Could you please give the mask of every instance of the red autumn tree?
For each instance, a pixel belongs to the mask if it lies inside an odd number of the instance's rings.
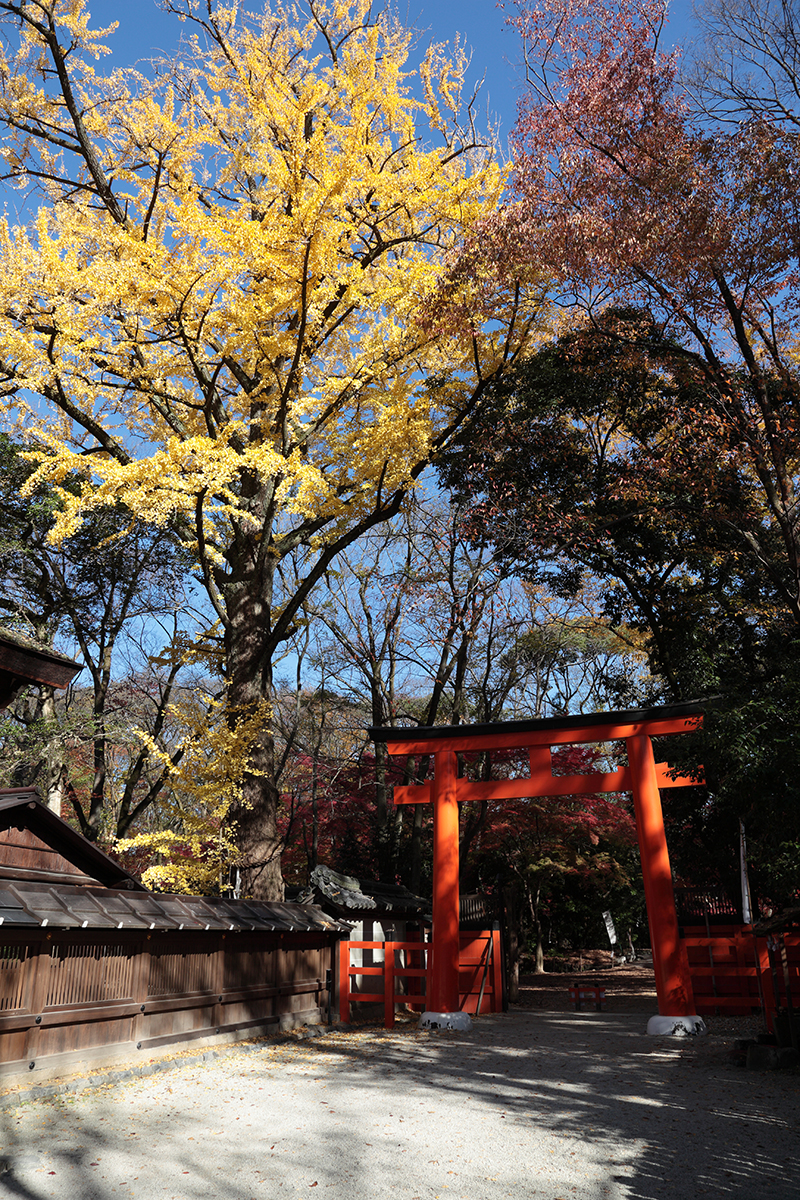
[[[507,896],[514,893],[511,918],[520,941],[530,944],[536,972],[543,972],[546,932],[554,941],[575,939],[588,945],[596,931],[602,910],[609,907],[627,925],[641,913],[643,899],[638,857],[636,827],[629,797],[603,794],[591,796],[555,796],[486,802],[485,820],[462,861],[462,881],[490,891],[499,886]],[[580,774],[604,769],[602,747],[589,745],[566,745],[553,752],[555,774]],[[499,755],[493,775],[513,774],[515,755]],[[467,761],[466,769],[471,775],[481,764]]]
[[[800,516],[796,484],[799,385],[796,370],[800,232],[796,167],[798,144],[797,124],[758,100],[757,90],[739,122],[715,121],[679,82],[679,55],[661,50],[666,7],[664,0],[622,0],[610,6],[587,0],[520,0],[515,21],[523,38],[529,85],[516,128],[516,199],[491,220],[469,266],[488,251],[507,283],[525,276],[532,262],[559,282],[563,302],[590,321],[611,301],[646,306],[664,334],[674,337],[675,351],[703,377],[705,401],[723,422],[762,498],[765,536],[779,534],[785,557],[778,573],[767,566],[796,624],[800,622]],[[761,570],[768,564],[757,531],[749,530],[741,545]]]

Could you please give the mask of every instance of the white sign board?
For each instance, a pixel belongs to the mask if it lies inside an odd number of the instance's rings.
[[[617,941],[617,937],[612,917],[610,911],[605,911],[602,915],[605,922],[611,946],[613,947]]]

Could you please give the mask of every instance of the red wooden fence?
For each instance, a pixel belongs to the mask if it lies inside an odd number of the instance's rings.
[[[484,1013],[499,1012],[503,1010],[503,981],[500,930],[495,929],[477,932],[460,931],[459,979],[460,1010],[473,1014],[480,1012]]]
[[[703,927],[684,927],[681,941],[687,953],[695,1001],[695,1010],[699,1015],[718,1012],[733,1015],[743,1015],[763,1007],[770,1030],[774,1012],[787,1007],[786,974],[795,1009],[800,1008],[800,935],[787,933],[776,939],[754,936],[751,926],[714,926],[710,932]]]
[[[352,1003],[383,1003],[385,1028],[394,1027],[396,1005],[402,1004],[421,1012],[426,1009],[432,963],[432,943],[417,940],[395,941],[343,941],[339,943],[339,1011],[342,1022],[350,1021]],[[470,1013],[486,1013],[502,1011],[503,996],[500,930],[473,931],[461,931],[460,938],[459,978],[460,1010]],[[383,961],[365,966],[351,963],[351,952],[364,950],[383,953]],[[375,978],[383,982],[379,991],[366,991],[352,982],[356,977]],[[400,979],[410,981],[403,990],[397,990]]]

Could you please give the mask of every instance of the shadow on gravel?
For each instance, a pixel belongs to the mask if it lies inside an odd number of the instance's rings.
[[[80,1121],[78,1128],[71,1112],[72,1100],[55,1100],[48,1101],[42,1134],[33,1144],[20,1132],[13,1109],[0,1111],[0,1140],[2,1147],[0,1158],[0,1196],[23,1200],[46,1200],[53,1195],[54,1184],[59,1188],[59,1194],[74,1196],[76,1200],[105,1200],[109,1194],[93,1175],[89,1164],[102,1154],[108,1140],[102,1126]],[[70,1179],[67,1193],[61,1193],[61,1186],[66,1176]],[[40,1176],[40,1182],[30,1183],[30,1175]]]
[[[268,1072],[256,1054],[247,1056],[235,1078],[220,1087],[216,1113],[210,1119],[207,1104],[195,1108],[191,1101],[192,1084],[206,1089],[205,1071],[213,1072],[215,1064],[180,1070],[187,1078],[175,1082],[175,1101],[162,1093],[173,1091],[168,1079],[159,1074],[157,1081],[165,1086],[154,1101],[132,1090],[128,1097],[114,1096],[113,1086],[28,1104],[21,1121],[12,1109],[0,1110],[0,1196],[25,1200],[112,1200],[163,1197],[167,1200],[263,1200],[304,1195],[309,1188],[337,1189],[336,1196],[373,1196],[364,1190],[359,1164],[362,1136],[358,1128],[322,1132],[301,1127],[275,1135],[265,1126],[263,1099],[257,1120],[232,1127],[227,1105],[242,1105],[236,1120],[256,1115],[258,1092],[265,1092],[267,1074],[285,1069],[286,1063],[272,1063]],[[143,1109],[147,1110],[150,1138],[140,1138],[135,1148],[132,1144]],[[391,1155],[376,1166],[388,1179],[396,1169]],[[253,1168],[251,1151],[258,1141],[260,1166]],[[35,1123],[37,1138],[29,1136]],[[265,1057],[276,1047],[266,1046]]]
[[[425,1080],[450,1094],[456,1104],[471,1104],[477,1097],[498,1107],[509,1125],[529,1125],[593,1147],[597,1159],[606,1163],[610,1187],[601,1188],[597,1196],[621,1194],[634,1200],[692,1200],[695,1196],[735,1200],[797,1200],[800,1195],[800,1074],[754,1073],[716,1064],[698,1065],[690,1042],[646,1037],[639,1016],[517,1013],[478,1020],[469,1034],[409,1032],[399,1036],[377,1029],[373,1046],[344,1039],[335,1043],[335,1052],[356,1061],[370,1059],[381,1062],[376,1087]]]

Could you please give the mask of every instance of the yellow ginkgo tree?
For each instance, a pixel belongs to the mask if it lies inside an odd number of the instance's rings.
[[[24,425],[41,463],[31,485],[83,478],[81,489],[64,489],[54,538],[69,535],[93,507],[120,506],[156,525],[176,527],[194,552],[224,646],[226,697],[233,724],[270,701],[274,660],[308,594],[337,556],[363,532],[397,513],[416,478],[478,409],[485,390],[529,344],[542,324],[542,285],[535,279],[504,295],[474,276],[436,305],[440,278],[478,222],[497,206],[505,170],[475,132],[472,104],[462,96],[467,61],[460,48],[431,47],[411,69],[412,34],[364,0],[305,0],[250,14],[213,0],[168,0],[167,9],[184,22],[180,52],[149,70],[103,69],[110,30],[91,30],[84,0],[0,0],[4,37],[0,76],[3,175],[24,189],[31,219],[0,230],[0,369],[10,419]],[[272,735],[262,721],[228,817],[239,850],[245,893],[270,899],[281,896]],[[280,562],[299,551],[303,568],[289,594],[278,586]]]

